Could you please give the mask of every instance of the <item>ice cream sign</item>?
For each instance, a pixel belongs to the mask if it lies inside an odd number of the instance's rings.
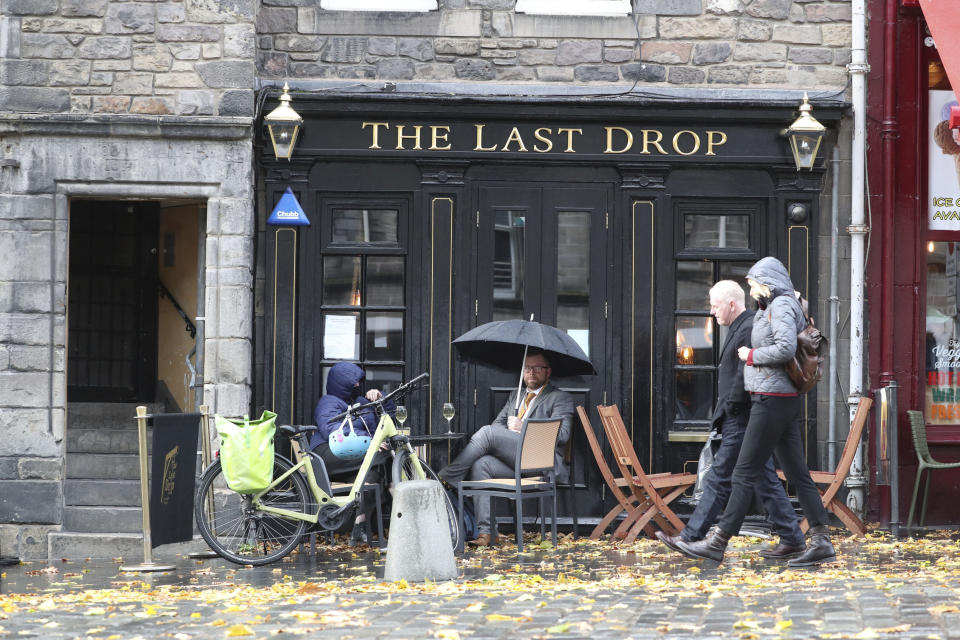
[[[290,187],[287,187],[268,219],[266,224],[278,226],[309,226],[310,222]]]
[[[928,148],[928,229],[933,230],[960,230],[960,131],[950,128],[951,108],[957,105],[953,92],[948,90],[931,90],[930,94],[928,118],[930,142]]]

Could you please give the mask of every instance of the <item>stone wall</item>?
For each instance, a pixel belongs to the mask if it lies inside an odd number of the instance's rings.
[[[810,88],[844,87],[851,39],[851,10],[849,0],[635,0],[636,17],[535,16],[513,12],[515,0],[440,0],[440,10],[428,13],[389,14],[325,11],[301,0],[265,0],[257,15],[258,73],[267,78],[320,78],[576,84],[640,84],[644,86],[738,86]]]
[[[47,534],[62,524],[64,451],[67,406],[65,370],[69,203],[72,197],[116,199],[203,201],[207,204],[206,251],[206,323],[204,400],[214,411],[237,416],[249,411],[252,362],[253,215],[252,134],[249,118],[220,119],[216,124],[171,116],[163,124],[144,116],[83,117],[0,114],[0,159],[0,245],[4,255],[22,258],[0,260],[0,430],[4,435],[0,442],[0,549],[4,554],[28,558],[47,557]]]
[[[257,0],[177,0],[138,2],[103,0],[1,0],[0,15],[0,111],[33,112],[128,113],[153,115],[248,116],[253,114],[254,61],[255,51],[254,18]]]

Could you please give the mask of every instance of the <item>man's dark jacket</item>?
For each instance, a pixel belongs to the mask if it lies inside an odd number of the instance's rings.
[[[750,395],[744,388],[744,363],[738,356],[737,352],[740,346],[751,347],[751,335],[753,324],[753,314],[745,309],[730,325],[726,339],[720,353],[718,372],[718,399],[712,422],[714,428],[719,428],[723,421],[725,415],[734,416],[740,423],[747,423],[749,416]]]

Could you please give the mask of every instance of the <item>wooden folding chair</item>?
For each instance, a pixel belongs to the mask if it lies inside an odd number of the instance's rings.
[[[618,503],[605,515],[591,533],[590,538],[596,540],[600,538],[606,530],[619,515],[626,512],[627,517],[639,507],[639,503],[632,493],[624,493],[624,489],[627,485],[627,480],[622,477],[615,477],[606,460],[586,411],[583,406],[578,406],[577,411],[598,467],[611,493]]]
[[[633,511],[629,511],[627,517],[614,533],[615,538],[625,531],[624,542],[632,542],[642,530],[651,538],[654,534],[653,522],[670,535],[676,535],[685,525],[667,505],[696,483],[696,474],[686,473],[675,473],[646,474],[635,452],[617,406],[597,406],[597,408],[615,459],[630,491],[639,504]]]
[[[815,484],[828,486],[824,489],[817,488],[821,494],[824,507],[835,514],[842,523],[853,533],[860,536],[864,536],[867,528],[857,515],[841,500],[837,498],[837,494],[848,474],[860,441],[873,401],[870,397],[861,397],[840,458],[834,471],[809,471]],[[806,532],[810,524],[804,519],[801,523],[801,529]],[[782,479],[786,479],[782,470],[778,470],[778,474]]]

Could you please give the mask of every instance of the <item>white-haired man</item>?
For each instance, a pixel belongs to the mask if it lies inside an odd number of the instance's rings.
[[[743,369],[744,363],[737,355],[738,347],[751,345],[753,314],[745,309],[744,289],[736,282],[731,280],[720,280],[710,290],[710,311],[720,326],[729,326],[727,337],[721,349],[718,370],[718,399],[713,418],[713,427],[721,432],[722,438],[712,466],[705,475],[703,494],[695,510],[683,530],[674,537],[660,531],[656,532],[657,537],[671,549],[680,552],[677,543],[680,539],[689,542],[702,539],[724,510],[731,492],[732,474],[742,445],[750,414],[750,395],[744,388]],[[771,522],[780,539],[777,547],[759,552],[765,557],[784,560],[798,556],[805,550],[804,536],[798,525],[798,518],[775,471],[771,457],[767,462],[753,491],[760,498]]]

